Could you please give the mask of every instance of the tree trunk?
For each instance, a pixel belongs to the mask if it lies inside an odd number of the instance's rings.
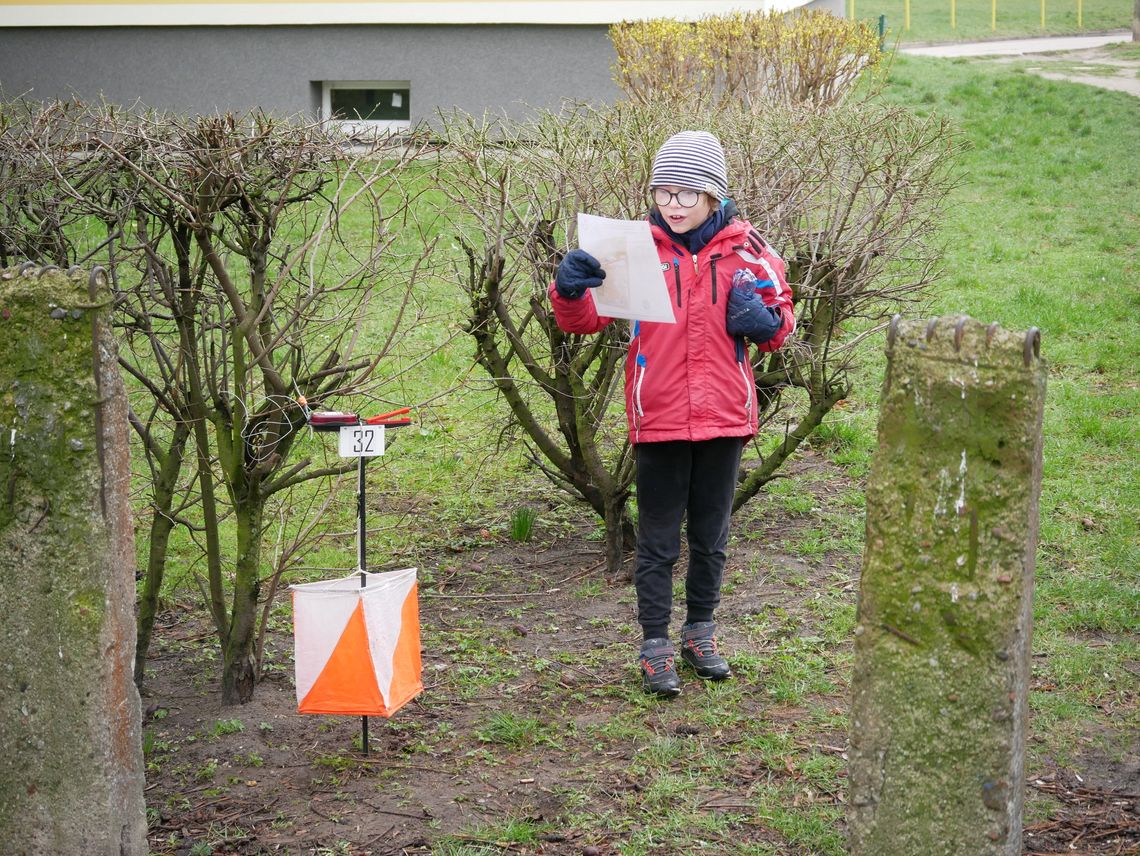
[[[146,660],[164,574],[169,538],[175,524],[171,514],[189,432],[185,423],[179,422],[175,426],[170,445],[162,459],[159,471],[153,487],[152,512],[149,537],[147,566],[145,572],[143,588],[139,598],[134,673],[135,685],[142,689]]]
[[[866,539],[859,594],[852,687],[848,823],[852,856],[1018,856],[1022,851],[1022,813],[1033,584],[1041,462],[1045,367],[1037,355],[1037,331],[1021,336],[962,317],[924,323],[893,322],[879,421],[879,439],[866,490]]]
[[[827,349],[830,338],[834,334],[835,316],[834,295],[818,296],[807,327],[801,334],[815,356],[809,362],[809,374],[807,378],[800,377],[797,384],[803,386],[809,395],[810,405],[794,429],[787,433],[783,442],[757,467],[749,471],[735,492],[732,509],[734,514],[767,483],[772,480],[785,462],[818,427],[837,402],[849,395],[850,387],[847,383],[836,383],[825,371]],[[759,413],[764,414],[773,401],[773,390],[757,384],[756,396]],[[774,364],[782,365],[784,358],[778,354],[771,359]],[[797,369],[793,374],[800,375]]]
[[[223,705],[243,704],[251,700],[257,678],[255,663],[256,622],[260,583],[260,556],[262,521],[265,500],[257,494],[257,487],[251,487],[249,496],[243,501],[233,503],[237,532],[237,555],[233,585],[232,611],[224,647],[223,680]]]
[[[732,513],[736,512],[766,484],[774,478],[785,462],[812,433],[816,430],[833,407],[850,393],[850,387],[831,390],[827,396],[811,404],[808,411],[800,420],[795,429],[789,432],[781,444],[762,460],[760,465],[748,471],[744,479],[737,487],[732,504]]]
[[[604,511],[606,575],[610,580],[630,580],[633,576],[625,568],[625,540],[623,528],[626,497],[607,496]]]

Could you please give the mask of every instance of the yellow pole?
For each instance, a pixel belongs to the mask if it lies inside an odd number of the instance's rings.
[[[996,30],[996,16],[997,0],[991,0],[991,30]]]
[[[950,0],[950,9],[951,25],[952,29],[956,29],[956,0]]]
[[[1082,20],[1083,4],[1082,0],[1077,0],[1077,21],[1078,29],[1082,29]]]
[[[1041,0],[1040,5],[1040,23],[1041,29],[1045,30],[1046,22],[1046,0]]]
[[[909,32],[910,28],[910,0],[904,0],[904,26],[905,30]]]

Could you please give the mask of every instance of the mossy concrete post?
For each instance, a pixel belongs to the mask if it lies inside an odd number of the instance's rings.
[[[127,405],[109,325],[110,292],[99,275],[28,266],[0,271],[0,538],[0,818],[3,853],[130,856],[147,853],[140,704],[132,678],[134,639],[134,546],[130,515]]]
[[[888,367],[881,400],[878,441],[866,491],[866,538],[857,614],[849,763],[849,837],[852,856],[1014,856],[1021,853],[1026,712],[1031,652],[1032,600],[1041,470],[1045,373],[1036,329],[1020,335],[962,316],[922,322],[894,319],[888,338]]]

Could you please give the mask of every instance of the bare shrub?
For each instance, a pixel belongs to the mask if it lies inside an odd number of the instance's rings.
[[[858,318],[865,332],[907,303],[923,299],[937,272],[938,248],[929,242],[939,207],[949,188],[955,143],[944,121],[916,119],[902,110],[866,104],[825,110],[774,108],[761,114],[744,108],[709,111],[627,103],[601,108],[569,107],[559,114],[541,112],[529,123],[488,122],[455,113],[444,120],[445,155],[439,159],[435,179],[445,192],[452,221],[469,261],[458,277],[469,297],[468,329],[477,344],[477,358],[503,395],[536,460],[556,483],[588,502],[606,523],[608,571],[616,575],[632,533],[624,510],[632,476],[630,449],[615,401],[628,338],[628,324],[619,320],[594,337],[563,334],[555,324],[546,294],[559,260],[575,242],[577,212],[631,219],[644,217],[653,154],[668,135],[687,127],[708,128],[725,143],[734,195],[743,212],[787,258],[790,283],[795,291],[798,330],[781,351],[755,357],[762,423],[780,430],[783,442],[765,452],[760,442],[734,500],[737,508],[761,488],[850,388],[850,371],[861,353],[845,325]]]
[[[85,259],[108,267],[115,296],[115,319],[124,341],[119,363],[135,383],[130,416],[150,470],[151,538],[140,608],[139,680],[173,527],[180,524],[200,543],[205,572],[195,572],[222,645],[224,702],[249,701],[257,678],[256,635],[263,580],[274,590],[281,567],[264,579],[261,549],[269,520],[289,521],[275,536],[278,556],[294,555],[296,543],[312,534],[311,518],[277,514],[278,503],[293,504],[292,490],[308,481],[337,476],[347,465],[325,459],[323,444],[304,444],[305,407],[350,394],[379,394],[378,363],[430,309],[413,298],[420,265],[431,246],[417,241],[401,254],[395,251],[400,216],[411,200],[401,183],[406,166],[421,152],[392,139],[360,159],[351,159],[319,123],[252,114],[186,118],[105,108],[57,110],[21,107],[40,120],[12,126],[1,155],[22,172],[20,201],[4,211],[7,246],[29,255],[41,246],[58,249],[59,264]],[[360,353],[359,342],[367,311],[383,301],[386,330],[376,337],[375,351]],[[37,173],[28,158],[7,155],[35,150],[46,166]],[[222,527],[232,528],[236,543],[232,556],[223,549]],[[328,504],[318,500],[304,504],[316,515]],[[36,175],[45,178],[37,193],[30,193]]]
[[[835,404],[850,394],[852,372],[865,352],[859,346],[865,337],[881,330],[889,316],[927,299],[940,270],[941,248],[933,241],[941,208],[953,184],[958,141],[945,118],[919,118],[903,109],[866,102],[821,110],[766,111],[762,116],[746,109],[712,115],[711,126],[723,140],[748,142],[725,145],[738,204],[751,221],[771,240],[784,257],[796,305],[797,331],[779,352],[757,355],[755,366],[761,425],[785,426],[782,442],[755,466],[739,486],[733,508],[738,508],[773,477],[788,456],[816,429]],[[794,402],[787,393],[799,389],[804,395]]]
[[[122,289],[124,314],[134,308],[135,336],[145,339],[148,353],[183,367],[180,404],[193,429],[205,539],[207,599],[223,648],[223,701],[231,703],[249,700],[257,674],[254,649],[262,573],[261,546],[271,499],[306,481],[343,472],[345,465],[313,466],[324,451],[308,449],[310,456],[291,456],[305,418],[302,397],[315,407],[326,399],[359,393],[377,381],[373,370],[398,331],[419,320],[412,297],[417,265],[389,255],[397,231],[387,228],[406,200],[395,185],[414,151],[394,144],[366,160],[346,160],[338,144],[319,124],[283,121],[255,114],[143,123],[122,130],[100,145],[143,181],[131,234],[137,280]],[[221,552],[216,532],[218,485],[222,485],[237,536],[229,603],[225,600]],[[358,354],[357,341],[369,306],[384,300],[392,326],[378,353]],[[161,333],[150,320],[168,315],[174,324]]]
[[[605,522],[607,567],[612,575],[620,572],[624,548],[633,544],[633,527],[625,512],[633,473],[632,455],[623,424],[610,406],[619,393],[628,329],[624,323],[613,324],[596,337],[571,336],[558,329],[545,292],[575,230],[574,219],[578,210],[629,218],[642,214],[641,191],[648,176],[643,133],[624,134],[620,116],[643,119],[636,111],[597,112],[584,108],[564,115],[542,112],[530,124],[481,120],[459,113],[442,117],[446,156],[440,158],[433,178],[446,196],[446,216],[464,251],[467,266],[455,274],[468,296],[467,330],[476,343],[476,357],[510,407],[510,430],[520,430],[535,462],[557,485],[586,500]]]
[[[92,247],[86,221],[93,214],[107,213],[101,204],[107,176],[106,162],[86,156],[87,136],[78,132],[88,108],[76,101],[48,102],[13,101],[0,103],[0,265],[7,266],[24,259],[64,266],[84,261],[86,256],[102,246],[102,229]]]

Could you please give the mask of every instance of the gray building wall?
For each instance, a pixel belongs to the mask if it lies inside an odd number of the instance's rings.
[[[615,56],[604,25],[478,25],[315,25],[304,26],[0,28],[0,95],[7,99],[22,96],[43,100],[76,96],[89,102],[101,97],[123,106],[141,102],[146,106],[186,113],[209,113],[258,107],[273,113],[316,115],[320,107],[320,82],[328,80],[411,81],[411,120],[430,119],[438,108],[458,107],[470,113],[505,110],[520,117],[527,106],[556,107],[566,98],[609,101],[620,94],[610,75]]]
[[[805,5],[805,8],[812,10],[828,12],[840,18],[846,18],[846,0],[813,0]]]

